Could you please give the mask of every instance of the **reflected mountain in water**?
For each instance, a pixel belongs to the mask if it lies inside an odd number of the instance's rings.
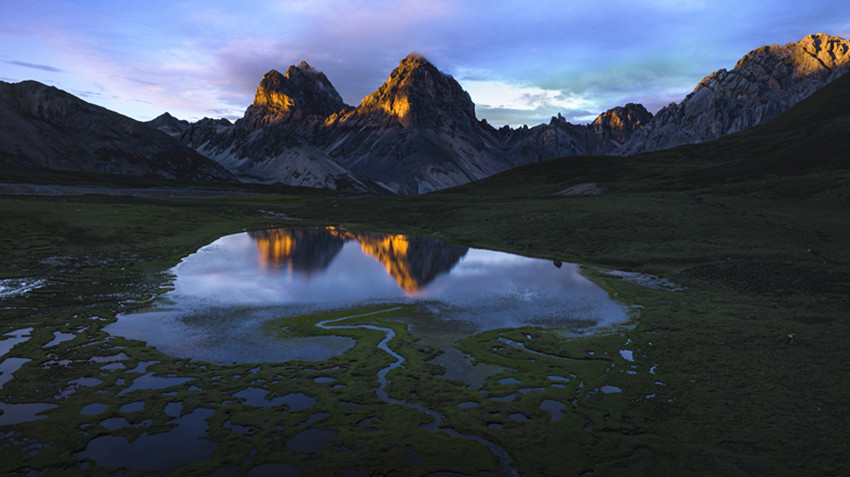
[[[347,239],[338,235],[319,228],[302,228],[300,229],[276,229],[248,232],[249,236],[255,240],[258,248],[260,264],[265,268],[285,268],[290,272],[308,273],[325,270],[341,250]]]
[[[261,264],[265,267],[282,268],[307,274],[327,269],[347,241],[356,240],[365,254],[376,258],[405,292],[416,292],[442,273],[450,271],[467,252],[467,248],[447,243],[436,239],[366,232],[358,232],[332,227],[320,228],[276,229],[249,233],[250,237],[256,241]]]

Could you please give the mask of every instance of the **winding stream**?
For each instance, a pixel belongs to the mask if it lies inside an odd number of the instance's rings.
[[[397,360],[377,373],[378,383],[376,394],[378,398],[388,403],[406,406],[416,409],[431,416],[433,421],[419,427],[431,431],[442,432],[452,436],[473,440],[487,447],[499,461],[505,476],[516,476],[517,472],[511,457],[506,451],[494,443],[478,435],[462,433],[450,428],[440,428],[444,416],[440,413],[423,405],[393,398],[388,395],[385,389],[388,382],[386,376],[392,370],[400,366],[405,361],[404,357],[390,348],[387,343],[395,337],[394,329],[371,325],[331,325],[331,323],[353,318],[385,313],[401,309],[401,306],[377,311],[353,315],[322,321],[316,324],[317,327],[328,330],[337,329],[349,329],[362,328],[384,332],[385,336],[377,346]]]

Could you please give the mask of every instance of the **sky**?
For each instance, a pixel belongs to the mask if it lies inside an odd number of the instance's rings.
[[[497,126],[537,125],[560,113],[571,123],[586,124],[606,109],[639,101],[653,113],[669,103],[681,101],[705,75],[722,68],[731,69],[740,57],[763,44],[785,44],[819,32],[850,39],[850,18],[846,0],[559,0],[555,1],[447,0],[302,0],[242,2],[223,0],[184,1],[172,0],[0,0],[0,82],[34,80],[63,89],[85,100],[145,122],[167,111],[190,122],[206,117],[236,119],[250,106],[262,75],[274,68],[282,72],[303,60],[326,75],[349,105],[357,106],[362,98],[378,88],[403,58],[413,51],[422,55],[442,71],[453,76],[471,96],[478,116]]]

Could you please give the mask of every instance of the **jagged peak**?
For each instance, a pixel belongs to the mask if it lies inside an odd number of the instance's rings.
[[[610,109],[602,113],[592,122],[591,126],[595,134],[605,140],[612,140],[622,145],[629,140],[636,130],[641,129],[652,120],[653,116],[642,104],[636,103],[628,103],[624,106],[618,106]]]
[[[380,112],[396,118],[402,125],[409,126],[434,127],[467,125],[476,122],[473,103],[467,92],[461,87],[453,77],[442,72],[418,53],[411,53],[399,62],[398,67],[394,69],[386,81],[374,92],[363,99],[357,111],[364,113]]]
[[[773,57],[780,61],[784,61],[794,65],[798,73],[803,75],[825,69],[829,70],[846,65],[850,62],[850,42],[840,37],[822,33],[808,34],[800,40],[782,45],[765,45],[749,52],[736,63],[735,69],[744,68],[754,62],[763,62],[766,57]]]
[[[254,102],[245,114],[246,124],[250,127],[262,127],[294,115],[301,115],[327,117],[347,107],[339,94],[324,74],[303,61],[296,65],[291,65],[283,75],[277,69],[272,69],[264,75],[256,91]]]
[[[286,71],[285,78],[292,80],[299,76],[321,77],[327,80],[324,74],[311,66],[305,61],[302,61],[297,65],[291,65]]]
[[[424,56],[416,52],[412,52],[399,62],[399,66],[433,66]]]
[[[178,118],[172,115],[168,112],[166,111],[160,115],[155,118],[154,120],[173,120],[178,121],[185,122],[185,120],[181,120]]]

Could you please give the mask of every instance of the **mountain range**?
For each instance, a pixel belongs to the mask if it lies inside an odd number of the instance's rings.
[[[850,69],[850,41],[818,33],[783,46],[765,46],[748,53],[731,71],[720,70],[704,78],[683,101],[667,106],[653,116],[644,106],[632,103],[603,112],[589,125],[572,125],[559,115],[546,124],[530,128],[495,128],[476,118],[474,103],[458,82],[415,53],[402,60],[383,85],[354,107],[345,104],[327,77],[305,63],[289,67],[284,75],[273,69],[262,78],[252,105],[235,124],[206,120],[190,125],[180,138],[185,144],[218,161],[245,180],[329,188],[362,187],[370,181],[395,193],[420,193],[464,184],[522,164],[563,156],[636,154],[710,140],[764,123]]]
[[[90,104],[61,91],[33,82],[0,85],[0,165],[203,180],[232,180],[378,193],[422,193],[468,183],[520,165],[563,156],[586,155],[628,155],[707,141],[766,122],[850,70],[850,41],[817,33],[792,44],[763,46],[745,55],[732,70],[720,70],[705,77],[683,101],[671,104],[652,115],[643,105],[631,103],[604,111],[589,125],[571,124],[558,115],[546,124],[530,127],[497,129],[475,116],[475,105],[459,83],[419,55],[412,54],[402,60],[385,82],[355,107],[346,104],[326,76],[304,62],[289,67],[284,74],[272,69],[262,77],[253,102],[238,121],[206,118],[194,123],[178,120],[167,113],[145,124]]]
[[[33,81],[26,81],[13,84],[0,82],[0,166],[7,168],[39,169],[134,176],[153,176],[163,178],[208,181],[234,181],[234,176],[222,166],[149,125],[89,103],[61,90]]]

